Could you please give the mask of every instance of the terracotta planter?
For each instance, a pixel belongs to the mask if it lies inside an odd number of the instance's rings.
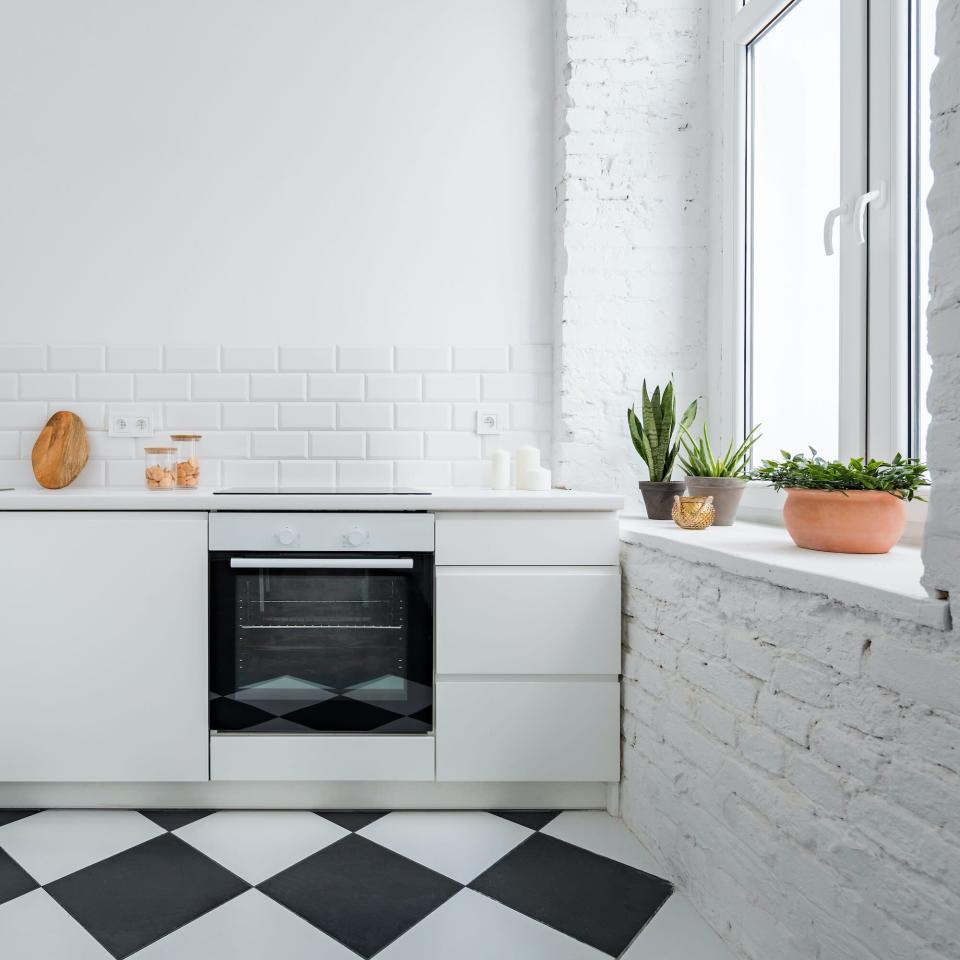
[[[821,551],[858,554],[883,554],[888,552],[901,537],[906,523],[906,507],[903,500],[890,493],[874,491],[830,491],[789,488],[783,514],[787,530],[798,547]]]
[[[673,497],[684,494],[685,485],[683,481],[654,482],[650,481],[640,481],[639,486],[644,502],[648,518],[655,520],[672,520]]]
[[[701,477],[688,475],[686,479],[687,492],[692,496],[703,497],[712,496],[716,514],[713,526],[726,526],[733,525],[747,483],[745,479],[730,477]]]

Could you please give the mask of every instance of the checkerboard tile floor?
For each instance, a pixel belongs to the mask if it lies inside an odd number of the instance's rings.
[[[132,957],[142,960],[342,960],[359,957],[386,960],[595,960],[612,957],[639,960],[731,960],[723,945],[667,881],[656,877],[651,857],[620,822],[600,812],[516,811],[481,812],[0,810],[0,956],[7,960],[103,960]]]

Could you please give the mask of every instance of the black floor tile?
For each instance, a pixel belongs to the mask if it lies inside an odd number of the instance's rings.
[[[32,809],[0,809],[0,826],[8,824],[32,815],[40,811]]]
[[[544,834],[536,833],[474,880],[469,887],[614,957],[622,953],[640,930],[670,896],[673,888],[669,882]]]
[[[37,888],[39,884],[15,861],[0,847],[0,904],[5,903]]]
[[[124,958],[249,889],[249,885],[172,834],[167,833],[71,874],[46,886],[46,891],[116,958]]]
[[[462,888],[460,884],[357,835],[351,834],[259,885],[258,889],[363,957],[370,958],[433,911]]]
[[[560,810],[492,810],[491,813],[534,830],[540,830],[559,815]]]
[[[320,816],[352,832],[358,831],[386,815],[387,811],[313,811]]]
[[[162,828],[172,831],[184,826],[211,814],[213,810],[160,809],[142,810],[137,811]]]

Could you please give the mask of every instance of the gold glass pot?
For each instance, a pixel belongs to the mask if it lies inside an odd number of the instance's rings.
[[[675,496],[672,511],[672,518],[679,527],[690,530],[702,530],[712,525],[716,517],[716,513],[712,496]]]

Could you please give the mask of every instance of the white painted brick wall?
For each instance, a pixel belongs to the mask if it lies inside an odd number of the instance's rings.
[[[931,158],[935,181],[928,202],[933,235],[930,275],[931,301],[928,314],[928,347],[934,365],[927,402],[933,418],[928,436],[928,459],[934,482],[924,546],[925,584],[929,590],[951,593],[954,618],[960,617],[960,428],[960,4],[955,0],[941,0],[938,7],[937,50],[939,61],[931,86],[932,133]]]
[[[432,487],[485,485],[488,481],[486,459],[497,446],[511,450],[530,443],[542,448],[544,464],[550,466],[552,401],[549,345],[397,347],[235,347],[228,345],[177,345],[163,346],[0,344],[0,485],[34,485],[29,455],[41,427],[55,410],[71,409],[84,419],[91,441],[91,460],[76,482],[80,486],[129,486],[143,483],[143,448],[147,442],[106,436],[110,408],[141,404],[153,409],[161,424],[149,444],[166,441],[171,430],[202,432],[203,484],[391,484]],[[502,434],[480,438],[475,431],[478,404],[498,410]]]
[[[960,957],[960,649],[956,631],[945,633],[894,620],[807,594],[744,578],[642,546],[624,544],[623,816],[729,944],[751,960],[942,960]]]
[[[707,186],[709,155],[707,51],[709,3],[704,0],[560,0],[557,21],[558,94],[556,168],[557,233],[556,240],[555,339],[558,371],[554,458],[557,481],[568,487],[610,490],[636,496],[636,482],[647,474],[628,439],[625,424],[626,408],[639,397],[644,376],[651,384],[664,382],[674,373],[683,402],[706,392]]]

